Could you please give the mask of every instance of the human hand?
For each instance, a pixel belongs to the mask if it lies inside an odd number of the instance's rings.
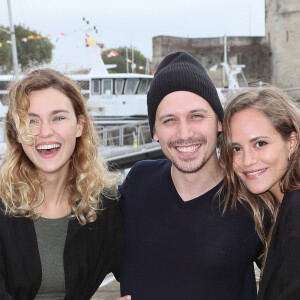
[[[131,296],[129,295],[125,295],[127,296],[123,296],[122,298],[115,299],[118,300],[130,300],[131,298]]]

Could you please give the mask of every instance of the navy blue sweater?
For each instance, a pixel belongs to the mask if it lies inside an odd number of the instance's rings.
[[[184,202],[177,192],[172,180],[170,171],[171,163],[168,159],[156,161],[143,161],[138,163],[132,168],[120,189],[122,196],[121,204],[125,220],[126,242],[121,275],[121,295],[131,294],[133,300],[161,299],[184,300],[202,299],[207,300],[256,300],[256,288],[253,264],[262,249],[262,245],[255,231],[253,219],[247,210],[239,204],[236,210],[228,210],[226,214],[222,216],[222,199],[214,197],[219,188],[220,184],[201,196],[189,201]]]

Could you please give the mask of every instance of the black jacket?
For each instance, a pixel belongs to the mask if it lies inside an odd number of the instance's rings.
[[[300,300],[300,189],[284,196],[279,212],[273,232],[269,248],[265,267],[260,285],[258,300]]]
[[[97,220],[82,227],[76,219],[71,219],[69,222],[64,252],[64,267],[65,273],[66,295],[65,299],[76,300],[83,300],[90,299],[96,291],[106,275],[112,271],[118,278],[123,244],[123,224],[118,201],[106,200],[104,203],[105,210],[99,212]],[[19,300],[29,300],[34,299],[39,289],[41,282],[42,271],[34,225],[33,221],[28,218],[22,217],[9,217],[0,212],[0,300],[6,300],[10,299]]]

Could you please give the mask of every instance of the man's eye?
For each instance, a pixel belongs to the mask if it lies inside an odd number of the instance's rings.
[[[165,122],[162,123],[170,123],[176,120],[173,118],[169,118],[163,121]]]
[[[203,118],[203,115],[199,114],[194,114],[192,117],[195,119],[199,119]]]
[[[66,118],[63,117],[61,116],[57,116],[52,119],[55,121],[60,121]]]

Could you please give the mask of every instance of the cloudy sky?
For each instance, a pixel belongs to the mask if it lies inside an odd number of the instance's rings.
[[[93,63],[89,54],[89,49],[85,47],[85,34],[87,33],[97,41],[105,44],[108,49],[120,46],[133,46],[139,50],[148,58],[152,59],[152,36],[165,35],[185,37],[219,37],[224,35],[231,36],[264,36],[265,32],[264,19],[264,0],[11,0],[13,23],[21,24],[37,31],[43,35],[51,34],[50,38],[55,47],[53,66],[61,69],[65,68],[70,69],[81,67],[90,67]],[[0,25],[9,26],[7,0],[0,0]],[[93,29],[94,25],[98,29],[98,34]],[[89,20],[89,25],[82,19]],[[64,36],[59,34],[64,32]]]

